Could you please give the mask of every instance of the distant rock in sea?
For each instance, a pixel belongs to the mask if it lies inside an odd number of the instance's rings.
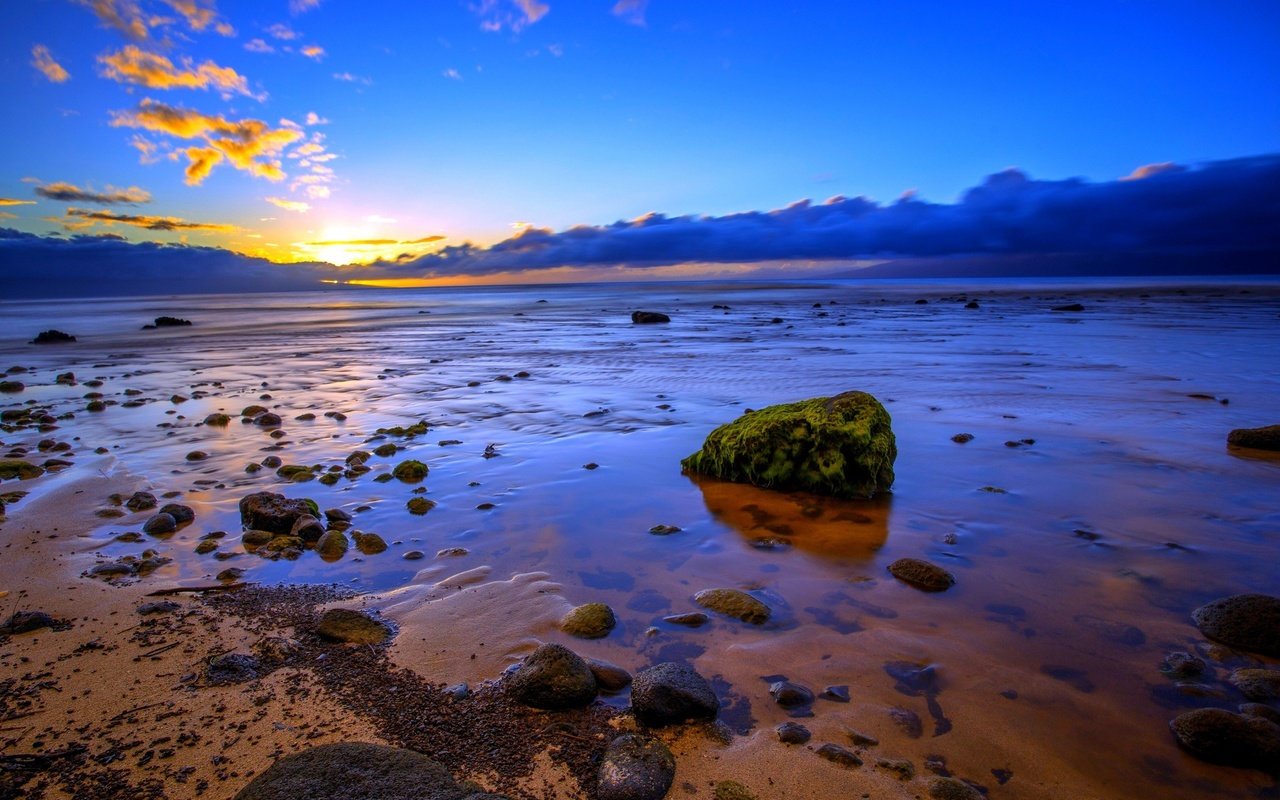
[[[147,324],[142,327],[143,330],[149,330],[164,327],[179,327],[190,326],[193,324],[190,320],[168,316],[156,317],[153,324]]]
[[[640,324],[665,323],[670,322],[670,317],[664,313],[637,310],[631,314],[632,323]]]
[[[54,329],[50,329],[41,332],[30,342],[34,344],[72,343],[77,341],[76,337],[61,331]]]

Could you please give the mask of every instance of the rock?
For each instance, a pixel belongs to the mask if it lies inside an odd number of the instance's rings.
[[[889,415],[872,395],[854,391],[827,398],[818,398],[751,411],[710,433],[700,450],[680,462],[685,471],[785,491],[803,491],[843,498],[865,498],[888,489],[894,481],[893,463],[898,453]]]
[[[846,703],[850,702],[850,697],[848,685],[830,685],[825,687],[821,695],[822,698],[833,702]]]
[[[0,381],[0,393],[19,393],[25,390],[25,384],[19,381]]]
[[[413,561],[425,558],[425,553],[420,550],[411,550],[405,552],[402,556],[403,559]]]
[[[924,560],[912,558],[902,558],[890,564],[887,569],[895,577],[919,589],[929,592],[939,592],[944,591],[954,585],[955,579],[953,575],[940,567]]]
[[[632,687],[632,710],[638,720],[645,726],[656,727],[683,722],[690,719],[715,719],[719,709],[719,702],[708,681],[687,664],[664,662],[642,671],[635,677]]]
[[[257,658],[249,655],[237,653],[229,653],[210,659],[207,663],[205,671],[205,678],[208,683],[214,685],[221,685],[248,682],[261,676],[261,665]]]
[[[407,501],[406,505],[407,509],[411,514],[418,515],[424,515],[434,508],[438,505],[433,501],[423,497],[414,497]]]
[[[221,571],[215,576],[217,581],[224,582],[233,582],[239,580],[244,574],[246,570],[239,568],[231,567]]]
[[[326,530],[323,524],[314,516],[310,514],[305,514],[298,517],[294,522],[288,535],[297,537],[306,542],[316,542],[325,534]]]
[[[553,710],[584,707],[593,701],[597,693],[597,682],[587,662],[569,649],[557,644],[548,643],[538,646],[505,681],[508,689],[520,702],[535,708]]]
[[[1280,451],[1280,424],[1250,429],[1236,429],[1229,432],[1227,440],[1229,445],[1272,451]]]
[[[139,615],[146,616],[171,613],[180,609],[181,605],[173,601],[154,601],[140,604],[135,610]]]
[[[897,775],[900,780],[907,781],[912,779],[915,775],[915,767],[913,763],[906,759],[879,758],[876,762],[876,766]]]
[[[156,514],[151,517],[144,523],[143,528],[144,533],[151,535],[162,535],[175,532],[177,528],[177,523],[173,516],[167,513],[162,512]]]
[[[210,553],[218,549],[218,542],[214,540],[204,540],[199,542],[195,548],[195,553],[201,555]]]
[[[259,405],[251,405],[242,409],[240,416],[246,418],[253,418],[269,411],[266,407]]]
[[[596,796],[600,800],[662,800],[673,782],[675,771],[675,759],[665,745],[652,737],[635,734],[624,734],[614,739],[604,752],[597,777]]]
[[[960,433],[951,437],[952,441],[959,444],[965,444],[974,439],[974,435],[969,433]]]
[[[191,326],[192,322],[186,319],[169,316],[162,316],[154,319],[154,323],[153,327],[157,328],[166,327],[176,327]]]
[[[12,635],[30,632],[45,628],[51,628],[56,624],[56,620],[50,615],[41,611],[16,611],[4,623],[0,623],[0,635]]]
[[[616,618],[614,612],[606,603],[592,602],[575,607],[561,619],[560,626],[564,632],[576,637],[587,639],[604,638],[616,626]]]
[[[344,742],[315,747],[278,760],[235,796],[234,800],[351,800],[359,798],[382,800],[478,800],[492,795],[480,795],[455,783],[447,769],[418,752],[375,744]]]
[[[429,467],[422,462],[415,460],[407,460],[400,463],[393,469],[392,474],[395,478],[407,483],[417,483],[424,479],[429,473]]]
[[[305,482],[314,479],[315,475],[311,467],[293,464],[281,465],[275,472],[280,477],[293,482]]]
[[[694,597],[694,601],[699,605],[722,614],[753,624],[762,624],[770,618],[771,609],[761,601],[742,591],[728,588],[701,590]]]
[[[606,661],[589,658],[585,660],[593,675],[600,690],[610,692],[617,692],[623,690],[632,683],[633,677],[626,669]]]
[[[386,624],[363,613],[347,609],[336,608],[327,610],[322,616],[315,633],[326,639],[334,641],[361,644],[378,644],[389,638],[392,632]]]
[[[1206,671],[1207,665],[1203,660],[1189,653],[1180,651],[1169,653],[1161,663],[1160,670],[1163,674],[1176,679],[1188,679],[1200,677]]]
[[[377,554],[383,552],[387,549],[387,544],[381,536],[375,533],[366,533],[355,531],[353,537],[355,541],[356,547],[362,554],[369,555]]]
[[[319,513],[315,502],[299,499],[289,499],[277,493],[261,492],[243,497],[239,504],[242,522],[249,529],[263,530],[278,534],[289,534],[298,518],[307,515],[313,516]]]
[[[265,412],[253,417],[254,424],[263,427],[277,427],[283,424],[282,418],[278,415],[272,412]]]
[[[336,560],[341,558],[349,548],[350,544],[346,536],[341,531],[327,531],[316,540],[315,547],[317,553],[326,560]]]
[[[255,642],[252,649],[258,658],[265,663],[275,665],[285,663],[299,651],[298,643],[290,639],[278,636],[265,636]]]
[[[51,329],[40,332],[31,342],[33,344],[45,344],[66,343],[77,342],[76,337],[54,329]]]
[[[849,768],[861,766],[863,762],[858,756],[851,751],[843,747],[831,743],[827,743],[819,747],[816,751],[817,755],[825,759],[841,766]]]
[[[0,480],[16,478],[20,480],[25,480],[38,477],[44,473],[44,469],[25,460],[10,458],[2,458],[0,462]]]
[[[1215,708],[1204,708],[1181,714],[1170,723],[1170,727],[1179,745],[1198,758],[1216,764],[1274,771],[1280,767],[1280,726],[1266,719],[1241,715]]]
[[[275,534],[268,531],[254,530],[249,530],[244,533],[241,538],[242,545],[249,547],[259,547],[268,544],[271,540],[275,538]]]
[[[633,323],[638,324],[669,323],[671,318],[667,315],[659,312],[641,311],[632,312],[631,319]]]
[[[192,522],[195,518],[194,510],[188,506],[184,505],[170,503],[165,505],[160,508],[160,513],[169,514],[175,521],[176,525],[184,525]]]
[[[1218,599],[1198,608],[1193,612],[1192,617],[1201,632],[1209,638],[1233,647],[1273,657],[1280,657],[1280,598],[1259,594],[1241,594]]]
[[[718,781],[715,785],[713,791],[712,800],[757,800],[757,796],[742,784],[731,780],[726,781]]]
[[[137,512],[150,509],[155,508],[158,502],[156,497],[151,493],[142,491],[138,491],[129,497],[125,504],[130,511]]]
[[[693,628],[700,627],[708,622],[710,618],[705,614],[701,612],[686,612],[688,613],[674,614],[663,617],[663,621],[673,624],[680,625]]]
[[[332,522],[351,522],[353,518],[351,514],[342,509],[336,508],[331,508],[324,511],[324,516],[327,521]]]
[[[929,797],[933,800],[985,800],[985,796],[975,788],[960,780],[952,777],[934,777],[929,784]]]
[[[1280,710],[1268,706],[1260,703],[1244,703],[1239,706],[1239,712],[1245,716],[1256,717],[1268,720],[1279,725],[1280,725]]]
[[[1242,668],[1232,672],[1228,679],[1247,699],[1257,702],[1270,702],[1280,699],[1280,670],[1272,670],[1256,668]]]
[[[847,733],[851,742],[856,746],[861,747],[873,747],[879,745],[879,740],[875,737],[855,730],[849,729]]]
[[[803,744],[809,741],[811,737],[810,731],[804,726],[798,723],[789,721],[781,724],[775,728],[779,741],[786,744]]]
[[[1081,312],[1085,310],[1085,308],[1082,304],[1076,303],[1052,307],[1051,311],[1060,312]]]
[[[787,681],[776,681],[770,685],[769,692],[777,704],[788,708],[813,704],[814,698],[812,691],[800,685]]]
[[[653,526],[649,529],[649,533],[654,535],[663,536],[674,534],[682,531],[681,527],[665,524],[658,524]]]

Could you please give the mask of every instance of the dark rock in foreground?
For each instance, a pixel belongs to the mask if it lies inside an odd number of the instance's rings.
[[[671,322],[668,315],[659,312],[641,311],[639,310],[632,313],[631,318],[633,323],[640,324],[665,323]]]
[[[929,797],[935,800],[985,800],[985,796],[972,786],[958,779],[951,777],[936,777],[929,783]]]
[[[1203,708],[1180,715],[1170,723],[1170,727],[1180,746],[1200,759],[1222,765],[1261,769],[1271,771],[1280,770],[1280,726],[1266,719],[1250,716],[1244,716],[1217,708]]]
[[[888,566],[888,570],[893,576],[906,583],[924,591],[933,592],[944,591],[954,585],[955,579],[953,575],[940,567],[924,560],[911,558],[903,558],[895,561]]]
[[[738,419],[712,431],[699,451],[680,462],[686,471],[772,489],[809,492],[843,498],[866,498],[888,489],[894,481],[893,464],[898,454],[889,414],[872,395],[855,391],[826,398],[816,398],[747,412]]]
[[[45,331],[40,332],[30,343],[34,344],[72,343],[77,341],[75,336],[54,329],[50,329]]]
[[[11,635],[30,632],[54,626],[55,622],[53,617],[43,611],[19,611],[12,614],[4,623],[0,624],[0,635]]]
[[[1273,657],[1280,657],[1280,598],[1258,594],[1241,594],[1218,599],[1196,609],[1192,614],[1193,620],[1204,635],[1229,646]]]
[[[1234,446],[1273,451],[1280,451],[1280,424],[1248,429],[1234,429],[1228,435],[1227,443]]]
[[[548,643],[537,648],[507,679],[508,690],[521,702],[535,708],[554,710],[583,707],[591,703],[596,696],[598,688],[595,676],[587,662],[579,656],[561,645]]]
[[[625,734],[613,740],[604,753],[598,775],[596,797],[600,800],[660,800],[665,796],[673,781],[675,773],[675,759],[663,743],[648,736],[632,734]]]
[[[446,769],[423,754],[411,750],[364,743],[336,743],[313,748],[281,759],[266,770],[235,796],[234,800],[350,800],[357,798],[383,800],[469,800],[495,796],[482,794],[457,784]]]
[[[342,642],[365,644],[378,644],[390,637],[391,631],[386,624],[363,613],[347,609],[330,609],[323,614],[316,630],[317,634],[326,639]]]
[[[301,517],[307,515],[315,516],[319,514],[318,506],[312,501],[300,499],[289,499],[282,495],[268,492],[259,492],[242,498],[239,505],[242,521],[246,528],[286,535],[290,534],[295,523]]]
[[[719,709],[719,702],[708,681],[688,665],[666,661],[641,672],[635,677],[632,687],[632,711],[643,726],[656,727],[679,723],[692,719],[714,719]]]

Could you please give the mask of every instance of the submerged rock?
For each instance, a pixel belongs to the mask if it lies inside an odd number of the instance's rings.
[[[259,492],[242,498],[239,504],[242,522],[246,528],[267,531],[279,534],[290,534],[298,518],[307,515],[319,515],[318,507],[313,501],[301,499],[289,499],[282,495],[268,492]]]
[[[1228,444],[1235,446],[1274,451],[1280,451],[1280,424],[1250,429],[1234,429],[1228,435]]]
[[[548,643],[540,646],[507,678],[508,689],[520,702],[535,708],[554,710],[583,707],[591,703],[597,694],[597,683],[591,668],[584,659],[561,645]]]
[[[788,721],[780,724],[774,729],[780,742],[787,744],[803,744],[809,741],[811,737],[811,732],[804,726],[795,722]]]
[[[836,764],[849,768],[861,766],[863,762],[855,753],[843,747],[831,743],[824,744],[816,750],[817,755]]]
[[[663,743],[651,737],[634,734],[624,734],[611,741],[602,758],[597,778],[596,797],[600,800],[660,800],[665,796],[673,781],[675,773],[675,759]]]
[[[872,395],[854,390],[832,397],[817,398],[748,412],[735,421],[719,427],[708,436],[701,449],[681,462],[685,471],[786,491],[805,491],[842,498],[867,498],[890,488],[894,479],[893,465],[897,452],[889,414]]]
[[[153,535],[161,535],[175,532],[177,527],[177,523],[173,516],[164,512],[153,515],[143,524],[143,531],[148,534]]]
[[[762,624],[768,620],[771,614],[770,608],[763,602],[740,590],[728,588],[702,590],[694,596],[695,603],[722,614],[733,617],[752,624]]]
[[[924,560],[911,558],[903,558],[895,561],[888,566],[888,570],[893,576],[906,583],[924,591],[933,592],[944,591],[954,585],[955,579],[952,574],[938,566]]]
[[[606,603],[594,602],[578,606],[569,611],[560,622],[561,629],[572,636],[588,639],[604,638],[615,627],[617,620],[613,611]]]
[[[632,323],[641,324],[666,323],[670,322],[670,317],[664,313],[637,310],[631,314]]]
[[[492,795],[479,795],[474,790],[458,786],[446,768],[416,751],[373,744],[344,742],[315,747],[281,759],[258,776],[236,796],[234,800],[347,800],[353,798],[376,798],[380,800],[468,800]]]
[[[45,470],[41,467],[21,459],[5,458],[0,460],[0,480],[15,478],[22,480],[36,478],[43,474]]]
[[[1170,723],[1170,727],[1179,744],[1190,753],[1203,760],[1216,764],[1272,770],[1280,769],[1280,726],[1266,719],[1238,714],[1215,708],[1204,708],[1181,714]]]
[[[1280,598],[1261,594],[1241,594],[1218,599],[1198,608],[1192,613],[1192,617],[1201,632],[1209,638],[1233,647],[1273,657],[1280,657]]]
[[[392,472],[393,477],[404,482],[414,483],[419,482],[427,476],[429,472],[429,467],[422,462],[415,460],[406,460],[397,465]]]
[[[323,558],[327,560],[336,560],[341,558],[347,551],[350,545],[349,540],[341,531],[332,530],[321,535],[315,544],[316,552]]]
[[[718,713],[719,702],[708,681],[687,664],[664,662],[642,671],[635,677],[632,687],[632,711],[644,726],[657,727],[683,722],[690,719],[714,719]]]
[[[386,624],[363,613],[347,609],[329,609],[322,616],[315,633],[326,639],[342,642],[365,644],[378,644],[390,637],[391,631]]]

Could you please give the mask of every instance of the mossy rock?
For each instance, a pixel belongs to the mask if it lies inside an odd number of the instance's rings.
[[[362,554],[369,555],[380,553],[387,550],[387,544],[381,536],[375,533],[365,533],[358,531],[354,531],[353,534],[357,548]]]
[[[393,470],[392,475],[401,481],[415,483],[422,480],[428,475],[429,469],[427,465],[420,461],[414,460],[407,460],[398,464]]]
[[[230,424],[230,416],[224,413],[210,413],[204,420],[204,424],[210,426],[215,426],[224,427]]]
[[[0,479],[7,479],[16,478],[20,480],[25,480],[38,477],[44,473],[44,469],[27,461],[19,459],[0,459]]]
[[[768,620],[771,615],[771,609],[763,602],[742,591],[729,588],[718,588],[700,591],[694,597],[695,602],[701,606],[725,615],[756,625],[762,624]]]
[[[881,404],[870,394],[854,391],[838,395],[779,405],[746,413],[737,420],[713,430],[699,451],[681,461],[685,471],[777,490],[808,492],[842,498],[867,498],[890,488],[894,479],[893,465],[897,452],[890,416]]]
[[[316,551],[320,557],[326,560],[337,560],[343,557],[349,548],[350,542],[341,531],[331,530],[322,534],[315,544]]]
[[[276,474],[280,477],[293,482],[303,482],[313,480],[315,477],[310,467],[302,465],[284,465],[279,468]]]
[[[740,783],[730,780],[725,781],[720,781],[715,784],[713,795],[714,800],[757,800],[756,795]]]
[[[323,638],[333,641],[363,644],[378,644],[389,638],[392,632],[386,624],[366,614],[351,610],[338,608],[327,610],[322,616],[315,632]]]
[[[426,498],[420,497],[415,497],[407,501],[407,508],[410,513],[417,515],[423,515],[427,513],[436,506],[435,502]]]
[[[560,624],[561,629],[566,633],[579,638],[593,639],[606,637],[616,625],[617,621],[613,610],[606,603],[592,602],[575,607],[565,615]]]

